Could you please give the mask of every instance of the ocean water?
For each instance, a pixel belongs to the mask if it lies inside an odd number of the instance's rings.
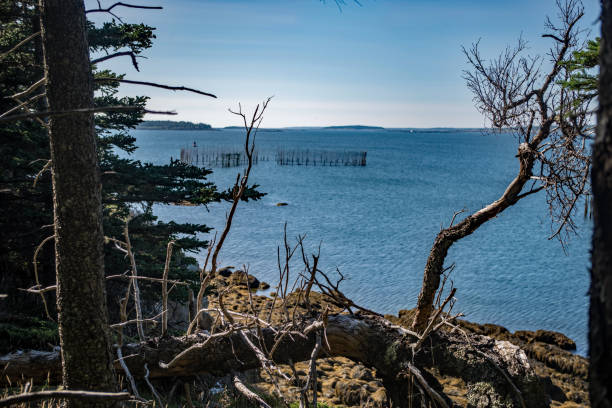
[[[415,305],[422,279],[422,272],[432,243],[441,226],[448,225],[454,212],[464,208],[469,212],[476,211],[499,197],[516,172],[516,142],[510,134],[488,135],[478,131],[441,131],[286,129],[279,132],[259,131],[256,141],[259,150],[266,151],[280,147],[318,150],[367,151],[367,167],[278,166],[272,161],[261,162],[253,168],[251,179],[267,194],[260,202],[240,203],[231,231],[220,255],[220,265],[249,266],[251,273],[273,285],[278,278],[277,247],[283,243],[283,225],[287,223],[288,238],[293,242],[298,235],[306,234],[306,247],[311,253],[321,248],[321,268],[331,274],[338,268],[347,277],[343,285],[344,292],[359,304],[383,313],[394,313]],[[544,193],[523,200],[454,245],[448,253],[447,264],[454,262],[456,267],[451,276],[457,291],[454,311],[464,313],[467,320],[500,324],[513,331],[543,329],[563,332],[577,342],[579,354],[587,354],[588,273],[591,225],[590,220],[580,220],[580,234],[572,237],[565,252],[557,240],[548,240],[551,230]],[[133,131],[139,148],[131,157],[161,165],[179,156],[181,147],[191,146],[194,141],[200,146],[236,146],[243,142],[243,131],[230,129],[218,131]],[[208,208],[156,205],[155,212],[162,220],[203,223],[221,230],[230,204],[219,203]],[[210,178],[222,188],[230,187],[241,168],[218,168]],[[288,206],[278,207],[277,202],[287,202]],[[202,261],[205,253],[196,256]]]

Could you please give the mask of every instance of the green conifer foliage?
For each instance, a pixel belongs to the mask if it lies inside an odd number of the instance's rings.
[[[599,37],[593,40],[589,40],[584,48],[573,53],[571,58],[565,62],[565,66],[568,71],[568,78],[560,83],[566,88],[578,92],[582,95],[576,103],[581,103],[588,102],[594,99],[598,96],[599,64],[599,57],[601,40]]]
[[[231,199],[231,190],[219,191],[214,184],[206,180],[211,170],[188,165],[173,159],[167,165],[154,165],[127,158],[125,154],[136,151],[135,138],[129,134],[143,119],[147,96],[118,96],[120,82],[111,79],[123,79],[125,75],[94,66],[95,106],[136,106],[143,110],[100,113],[95,116],[100,169],[102,173],[105,236],[123,240],[124,223],[129,219],[129,231],[139,273],[145,276],[160,277],[165,263],[166,247],[170,240],[176,240],[169,275],[171,279],[180,279],[195,284],[200,275],[188,267],[196,262],[189,254],[205,248],[208,243],[201,236],[211,230],[206,225],[158,221],[152,209],[155,203],[173,204],[182,203],[201,205]],[[35,179],[49,159],[49,144],[46,130],[42,123],[32,120],[0,124],[0,228],[3,238],[0,242],[0,293],[9,293],[0,310],[44,317],[41,297],[18,290],[35,285],[32,261],[35,249],[43,239],[53,234],[52,224],[53,220],[49,171],[42,172],[34,184]],[[39,30],[39,15],[36,0],[19,1],[0,0],[0,55],[0,115],[19,104],[5,97],[25,90],[43,76],[40,37],[36,37],[6,55],[14,46]],[[127,50],[139,56],[154,43],[154,29],[144,24],[125,24],[114,20],[100,25],[88,24],[88,35],[91,52],[108,53]],[[129,268],[129,260],[109,242],[106,246],[105,268],[107,275],[122,274]],[[54,283],[52,240],[39,253],[39,280],[43,287]],[[112,281],[108,287],[108,302],[112,321],[120,298],[125,294],[125,281]],[[160,291],[157,285],[143,283],[141,288],[147,297],[154,300]],[[257,199],[263,196],[252,185],[243,200]],[[184,288],[173,292],[174,296],[183,297],[187,293]],[[44,97],[32,106],[44,110]],[[47,302],[52,309],[55,299],[48,291]],[[31,97],[45,88],[39,88]]]

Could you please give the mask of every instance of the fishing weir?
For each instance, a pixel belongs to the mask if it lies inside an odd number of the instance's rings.
[[[367,151],[341,151],[279,148],[269,152],[254,150],[253,155],[253,165],[261,162],[272,161],[281,166],[367,166]],[[185,163],[197,166],[216,167],[237,167],[246,165],[248,161],[243,146],[227,147],[200,147],[195,146],[181,148],[180,160]]]
[[[279,149],[275,156],[275,160],[278,165],[285,166],[301,165],[308,166],[366,166],[367,151],[329,151],[321,150]]]
[[[225,168],[243,166],[248,163],[248,159],[244,151],[244,147],[197,147],[191,147],[181,148],[180,159],[184,163],[196,166],[219,167]],[[269,156],[260,155],[259,151],[255,150],[253,153],[253,164],[257,164],[261,161],[269,161]]]

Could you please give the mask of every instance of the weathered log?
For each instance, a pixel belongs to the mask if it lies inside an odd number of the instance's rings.
[[[19,394],[9,396],[0,400],[0,407],[13,406],[29,402],[53,399],[76,400],[82,400],[90,402],[101,401],[123,401],[131,399],[132,397],[129,393],[125,392],[116,393],[102,392],[79,391],[71,390],[55,390],[51,391],[43,391]]]
[[[496,340],[483,336],[443,332],[434,332],[415,355],[412,346],[417,340],[413,333],[377,316],[341,314],[328,317],[326,336],[330,349],[323,347],[323,352],[333,356],[343,356],[375,368],[382,378],[391,398],[399,406],[407,405],[406,386],[411,377],[409,363],[420,368],[424,377],[432,388],[443,396],[442,387],[425,369],[434,369],[441,373],[460,377],[466,382],[471,406],[492,406],[499,402],[509,406],[546,407],[546,398],[522,350],[508,342]],[[216,338],[204,343],[209,336],[201,333],[183,337],[169,337],[152,339],[145,343],[134,343],[123,346],[124,360],[135,378],[144,378],[144,364],[148,363],[151,378],[187,376],[205,372],[220,375],[259,367],[260,362],[238,333],[234,332],[225,337]],[[22,378],[46,379],[49,372],[54,379],[60,369],[59,352],[15,352],[0,358],[0,367],[5,366],[1,381],[16,381]],[[306,336],[297,335],[287,336],[276,350],[274,356],[277,363],[308,360],[315,344],[315,333],[311,332]],[[274,343],[275,332],[270,328],[261,329],[269,350]],[[172,361],[181,352],[181,357]]]

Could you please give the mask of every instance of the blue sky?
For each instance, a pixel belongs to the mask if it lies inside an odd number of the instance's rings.
[[[179,114],[168,119],[210,123],[214,126],[237,125],[237,119],[226,111],[240,102],[247,109],[269,96],[275,95],[262,126],[269,127],[361,124],[391,127],[482,127],[485,121],[474,108],[461,73],[467,66],[460,48],[480,39],[483,55],[492,57],[522,34],[529,42],[531,54],[544,53],[551,42],[541,37],[545,15],[555,16],[554,0],[401,0],[361,0],[361,7],[349,1],[340,11],[333,1],[305,0],[162,0],[141,3],[164,6],[162,11],[115,9],[127,22],[143,22],[157,28],[155,46],[144,53],[147,59],[141,61],[141,72],[135,72],[127,60],[116,59],[100,65],[127,73],[126,78],[193,87],[217,94],[218,99],[133,86],[124,86],[122,93],[150,95],[150,109],[176,110]],[[585,10],[583,25],[597,35],[599,0],[584,0]],[[94,7],[96,1],[86,0],[87,7]],[[102,5],[110,5],[113,1],[105,0]],[[153,119],[166,119],[156,115]]]

